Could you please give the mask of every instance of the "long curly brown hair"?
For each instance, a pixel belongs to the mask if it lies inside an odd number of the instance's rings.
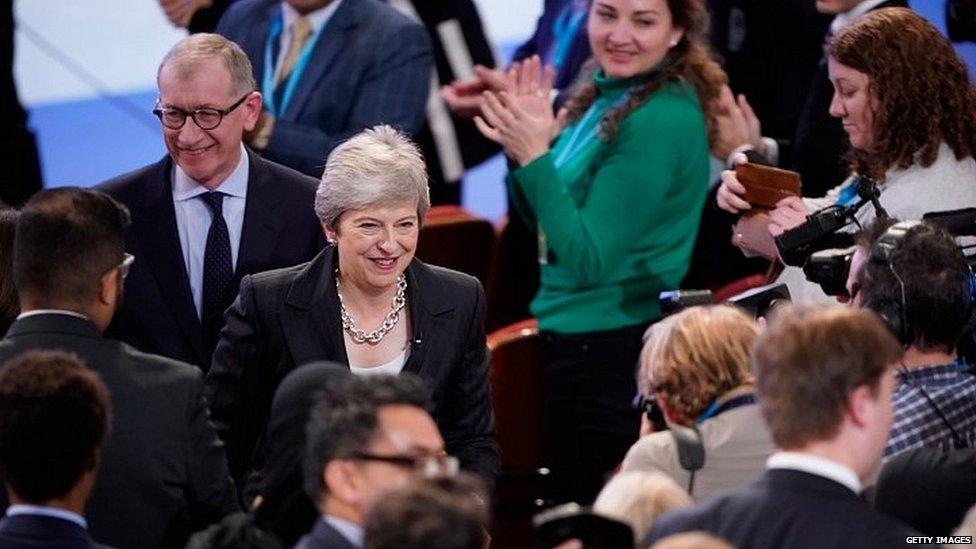
[[[708,36],[710,21],[708,12],[702,0],[667,0],[673,26],[684,29],[684,34],[678,44],[671,48],[666,55],[661,69],[643,84],[631,92],[626,102],[608,110],[601,122],[600,139],[606,142],[612,140],[617,134],[620,123],[652,95],[666,84],[676,82],[685,82],[693,87],[704,111],[709,135],[709,144],[713,143],[716,136],[714,101],[718,96],[722,85],[727,82],[727,75],[709,53]],[[595,101],[598,94],[597,85],[590,79],[582,80],[567,103],[568,121],[578,120]],[[592,6],[592,0],[587,0],[588,6]]]
[[[955,52],[950,42],[922,17],[906,8],[887,8],[872,12],[833,38],[827,47],[827,54],[839,63],[866,74],[869,79],[869,92],[875,103],[873,130],[875,144],[871,151],[851,149],[847,156],[854,171],[880,181],[889,168],[907,168],[916,162],[928,168],[935,161],[941,142],[946,142],[958,159],[973,156],[976,151],[976,89],[971,82],[965,65]]]

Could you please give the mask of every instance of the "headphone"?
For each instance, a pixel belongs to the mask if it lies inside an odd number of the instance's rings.
[[[921,221],[913,220],[897,222],[885,231],[870,248],[869,263],[886,268],[892,273],[899,286],[899,296],[897,300],[890,298],[872,299],[865,305],[880,316],[891,331],[903,345],[912,345],[915,340],[915,328],[908,319],[907,308],[906,283],[894,265],[894,260],[907,234],[914,228],[924,223]],[[974,276],[968,261],[963,261],[967,268],[966,285],[964,294],[966,311],[971,311],[976,293],[976,284],[974,284]]]

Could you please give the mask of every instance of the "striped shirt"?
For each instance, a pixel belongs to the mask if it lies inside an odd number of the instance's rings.
[[[937,446],[946,449],[954,446],[957,438],[967,447],[973,446],[976,439],[976,378],[970,365],[958,361],[951,363],[898,372],[899,383],[892,397],[894,421],[884,453],[885,459],[901,452],[924,446]]]

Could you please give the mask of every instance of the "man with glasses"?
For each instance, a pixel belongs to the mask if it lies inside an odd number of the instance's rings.
[[[157,75],[159,96],[153,113],[159,118],[168,155],[159,162],[98,186],[133,211],[133,223],[126,236],[126,249],[138,257],[127,285],[127,299],[107,334],[141,349],[207,368],[223,322],[223,314],[235,296],[242,276],[309,261],[323,246],[323,236],[312,208],[316,180],[264,159],[243,147],[243,133],[254,129],[262,108],[262,95],[256,91],[250,63],[238,46],[215,34],[198,34],[180,41],[164,57]]]
[[[309,420],[306,431],[305,490],[317,507],[321,516],[309,534],[300,540],[295,549],[355,549],[363,546],[362,522],[365,515],[386,491],[403,486],[412,476],[455,475],[458,469],[458,459],[446,455],[443,440],[432,418],[427,412],[427,393],[420,379],[409,374],[396,376],[350,377],[327,388]]]
[[[16,225],[13,265],[14,277],[22,311],[0,343],[0,364],[29,350],[61,350],[76,355],[100,376],[108,389],[113,411],[112,425],[101,454],[101,462],[94,488],[85,514],[92,538],[119,548],[137,547],[180,546],[188,534],[237,509],[236,495],[228,471],[224,449],[209,420],[202,373],[198,368],[166,358],[142,353],[122,343],[102,337],[121,300],[126,270],[142,261],[124,252],[124,232],[130,216],[126,208],[99,191],[66,187],[39,192],[26,204]]]

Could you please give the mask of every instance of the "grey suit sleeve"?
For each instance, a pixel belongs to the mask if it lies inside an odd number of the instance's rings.
[[[213,421],[219,435],[226,445],[231,474],[240,483],[247,470],[250,458],[261,432],[268,411],[273,390],[273,381],[267,373],[267,339],[262,329],[255,300],[251,276],[245,276],[242,280],[238,296],[225,314],[225,324],[213,356],[211,367],[207,379],[207,392]]]
[[[218,437],[210,420],[204,382],[201,374],[197,372],[193,379],[192,394],[187,407],[186,415],[189,438],[189,451],[187,455],[188,499],[192,507],[200,507],[209,518],[218,519],[227,514],[240,510],[237,500],[236,491],[228,471],[227,458],[224,445]]]
[[[363,82],[356,96],[344,131],[330,134],[313,125],[280,119],[276,120],[267,149],[269,156],[308,174],[319,176],[330,151],[341,142],[367,128],[380,124],[388,124],[412,136],[418,133],[425,119],[425,108],[429,92],[433,68],[432,46],[425,30],[421,25],[410,25],[391,35],[377,38],[376,45],[381,51],[377,56],[376,62],[366,68],[367,73],[359,77]]]
[[[488,371],[489,359],[484,328],[485,304],[484,292],[479,282],[475,287],[475,304],[473,318],[467,323],[469,327],[465,335],[465,350],[462,361],[454,370],[448,382],[442,418],[440,425],[448,453],[457,456],[464,468],[478,473],[491,484],[499,475],[500,461],[498,449],[495,439],[495,427],[490,395]]]

